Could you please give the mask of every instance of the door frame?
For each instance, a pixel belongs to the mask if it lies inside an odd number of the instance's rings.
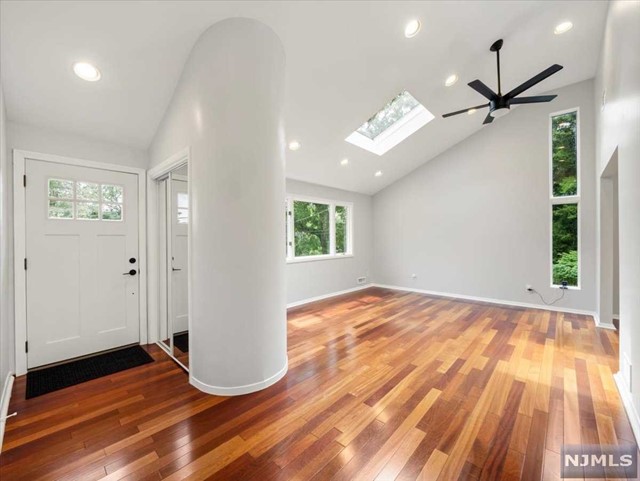
[[[24,267],[24,261],[26,257],[26,192],[24,188],[24,177],[26,170],[26,163],[28,159],[96,169],[134,174],[138,176],[138,242],[139,274],[139,344],[148,344],[147,299],[147,270],[146,233],[146,192],[145,169],[93,161],[50,154],[14,149],[13,154],[13,188],[14,240],[14,276],[15,284],[14,291],[15,313],[15,350],[16,376],[27,374],[27,355],[26,351],[27,331],[27,314],[26,271]]]
[[[147,171],[148,213],[148,289],[148,338],[150,343],[155,342],[175,360],[173,353],[169,353],[164,347],[158,338],[160,303],[162,299],[160,293],[160,262],[159,221],[158,196],[159,180],[174,170],[184,165],[189,165],[191,158],[190,147],[185,147],[161,163]],[[191,270],[191,222],[188,226],[189,244],[187,261],[190,274]],[[191,314],[191,275],[188,275],[188,310]],[[191,167],[186,180],[189,182],[188,190],[190,196],[190,188]],[[189,330],[191,332],[191,315],[188,316]],[[183,364],[176,360],[181,367],[188,370]]]

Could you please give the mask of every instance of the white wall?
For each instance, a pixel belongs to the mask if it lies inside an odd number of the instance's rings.
[[[7,136],[10,149],[17,149],[76,158],[87,160],[123,165],[141,168],[146,168],[148,163],[147,151],[136,149],[121,145],[96,140],[53,130],[12,122],[8,122],[7,129]]]
[[[14,341],[13,296],[13,231],[11,221],[12,198],[10,184],[12,176],[11,162],[9,156],[6,133],[7,124],[3,93],[0,85],[0,394],[5,382],[7,375],[15,370]]]
[[[354,244],[353,257],[291,263],[287,265],[286,273],[287,279],[287,304],[307,299],[358,287],[357,278],[363,276],[367,277],[367,282],[371,282],[371,265],[373,253],[373,233],[372,200],[371,196],[289,179],[286,184],[287,194],[295,194],[331,200],[353,202],[353,238]]]
[[[556,306],[593,311],[595,307],[595,205],[593,81],[586,81],[557,90],[558,97],[551,103],[518,107],[505,117],[497,120],[374,196],[374,275],[377,283],[500,300],[540,304],[539,298],[525,291],[525,284],[531,284],[549,300],[559,294],[559,289],[550,289],[549,117],[550,113],[576,107],[580,107],[580,187],[582,195],[580,209],[581,290],[568,290],[566,297]],[[455,128],[456,118],[444,120]],[[475,117],[480,123],[484,115],[481,110]]]
[[[604,40],[596,78],[594,94],[596,109],[597,151],[597,175],[598,179],[617,148],[618,157],[619,231],[619,303],[620,325],[620,368],[624,384],[621,388],[626,395],[631,394],[633,409],[629,414],[636,431],[636,436],[640,435],[640,420],[638,416],[640,409],[640,57],[637,52],[640,41],[640,2],[615,1],[609,4]],[[606,90],[606,106],[601,110],[602,96]],[[631,362],[633,370],[625,363],[627,359]],[[631,370],[633,379],[628,379]]]

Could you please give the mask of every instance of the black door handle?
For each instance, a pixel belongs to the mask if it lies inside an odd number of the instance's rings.
[[[177,268],[173,268],[172,266],[172,271],[180,271],[183,269]]]
[[[138,273],[137,272],[135,269],[131,269],[130,271],[123,273],[123,275],[127,275],[134,276]]]

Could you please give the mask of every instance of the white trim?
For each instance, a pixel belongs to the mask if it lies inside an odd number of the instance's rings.
[[[576,204],[578,212],[577,219],[577,233],[578,237],[577,241],[578,263],[578,286],[568,286],[577,290],[581,289],[582,270],[581,225],[582,214],[581,197],[581,176],[580,172],[581,166],[581,116],[579,107],[575,107],[567,109],[549,114],[549,133],[548,148],[549,170],[549,200],[550,204],[549,219],[550,230],[549,241],[550,248],[549,253],[549,270],[550,287],[555,288],[561,287],[553,283],[553,205]],[[558,197],[553,195],[553,133],[552,129],[553,123],[553,117],[574,112],[576,113],[576,195],[570,196],[562,196]]]
[[[298,263],[311,262],[325,260],[341,259],[348,258],[352,258],[355,256],[351,254],[335,254],[333,255],[330,254],[326,255],[304,256],[287,259],[286,262],[288,264],[294,264]]]
[[[2,451],[3,439],[9,406],[12,390],[14,380],[15,376],[14,376],[13,372],[9,372],[5,380],[2,393],[2,397],[0,399],[0,454]]]
[[[624,407],[628,417],[637,443],[640,443],[640,416],[633,403],[633,400],[630,392],[625,382],[621,372],[620,371],[612,375],[614,379],[617,387]]]
[[[614,324],[612,323],[602,323],[599,316],[597,312],[594,312],[593,315],[596,327],[611,330],[617,330]]]
[[[354,230],[353,228],[354,206],[352,202],[327,199],[289,193],[287,193],[285,199],[287,214],[286,220],[287,224],[286,229],[287,235],[286,244],[286,264],[353,257],[353,248],[354,244],[353,235]],[[321,204],[329,206],[330,228],[330,245],[329,254],[295,257],[295,234],[294,230],[295,216],[293,204],[295,201]],[[336,246],[335,237],[335,207],[346,207],[347,213],[346,236],[347,234],[345,253],[341,254],[335,253]]]
[[[190,374],[190,384],[202,391],[209,394],[224,396],[234,396],[247,394],[264,389],[274,384],[284,377],[288,370],[288,357],[286,357],[284,366],[277,372],[265,380],[245,385],[230,387],[211,386],[200,381]]]
[[[618,320],[619,322],[620,318],[619,314],[613,314],[612,317],[612,319]]]
[[[149,319],[148,326],[150,341],[157,344],[175,361],[188,372],[186,367],[173,356],[172,347],[170,348],[171,352],[165,348],[158,338],[159,319],[160,287],[159,257],[160,253],[158,221],[159,214],[157,198],[159,181],[176,169],[184,165],[188,165],[190,161],[190,147],[185,147],[161,163],[147,171],[148,213],[148,241],[149,263],[148,267],[149,287],[148,299],[149,305]],[[193,272],[191,267],[192,263],[190,243],[192,238],[191,231],[191,221],[188,225],[188,235],[189,239],[188,258],[189,273]],[[191,313],[191,275],[188,279],[188,309]],[[191,169],[189,169],[187,177],[189,198],[191,198]],[[191,316],[189,316],[189,331],[191,331]],[[171,336],[171,347],[173,341]]]
[[[390,126],[376,137],[372,139],[358,132],[357,129],[348,136],[345,141],[362,148],[379,156],[381,156],[431,121],[435,118],[433,114],[421,104],[420,104],[405,116]]]
[[[288,309],[315,302],[326,299],[350,293],[358,291],[369,288],[373,286],[373,284],[367,284],[344,290],[321,295],[293,302],[287,304],[287,310]]]
[[[48,154],[14,149],[13,154],[14,179],[13,183],[14,211],[14,250],[15,350],[16,376],[27,374],[27,355],[24,348],[27,338],[26,307],[26,274],[23,264],[26,254],[26,200],[23,185],[23,177],[26,171],[26,160],[28,159],[96,169],[134,174],[138,176],[138,254],[139,276],[139,344],[146,344],[148,340],[147,315],[147,275],[145,266],[147,266],[146,240],[146,192],[145,169]]]
[[[413,288],[374,283],[370,286],[401,291],[412,292],[448,298],[475,301],[507,306],[519,307],[557,312],[561,312],[584,315],[593,317],[595,322],[597,317],[596,313],[592,311],[536,304],[490,298],[449,293]],[[596,327],[602,327],[607,328],[605,325],[599,326],[596,323]]]

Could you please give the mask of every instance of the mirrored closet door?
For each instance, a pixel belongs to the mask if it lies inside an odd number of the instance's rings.
[[[167,177],[160,180],[158,204],[161,211],[159,217],[160,253],[160,270],[161,274],[160,289],[161,293],[159,338],[161,347],[188,371],[189,363],[189,324],[188,301],[188,242],[189,208],[188,179],[188,166],[185,165],[169,173]]]

